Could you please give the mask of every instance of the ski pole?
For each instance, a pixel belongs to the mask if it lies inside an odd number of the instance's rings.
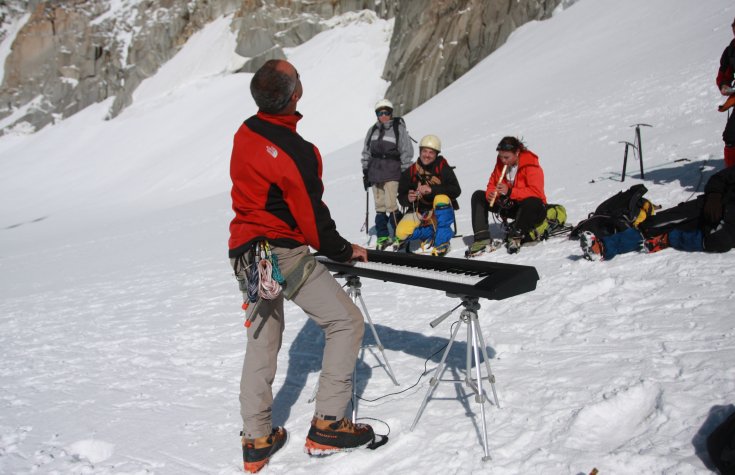
[[[502,181],[506,172],[507,166],[507,164],[504,164],[501,174],[498,181],[498,185]],[[489,207],[492,208],[496,199],[498,193],[497,188],[497,184],[495,193],[493,197],[489,203]]]
[[[366,235],[369,235],[369,227],[368,223],[369,217],[369,190],[366,189],[366,203],[365,222],[364,224]]]

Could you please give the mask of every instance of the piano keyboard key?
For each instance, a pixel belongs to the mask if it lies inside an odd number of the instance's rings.
[[[355,262],[351,265],[356,268],[366,269],[393,274],[398,274],[421,278],[469,285],[473,286],[483,279],[483,275],[427,269],[404,265],[399,265],[375,262]]]

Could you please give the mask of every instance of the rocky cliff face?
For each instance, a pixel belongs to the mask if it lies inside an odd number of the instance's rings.
[[[296,46],[332,26],[331,17],[352,11],[372,10],[381,18],[396,18],[390,53],[383,74],[392,83],[386,96],[399,105],[399,113],[406,113],[441,90],[502,44],[516,27],[530,20],[547,18],[561,1],[569,3],[575,0],[269,0],[6,0],[0,4],[0,42],[8,23],[26,11],[32,14],[16,36],[5,64],[5,73],[0,91],[0,135],[15,127],[32,131],[71,115],[92,104],[114,96],[109,116],[113,117],[131,103],[133,91],[176,53],[192,34],[211,21],[223,15],[233,14],[232,29],[238,33],[236,53],[248,59],[241,71],[253,71],[270,58],[284,58],[283,48]]]
[[[328,20],[343,13],[365,10],[373,10],[381,19],[393,18],[396,0],[364,0],[292,1],[275,0],[264,3],[259,8],[252,8],[249,2],[245,2],[233,24],[233,29],[239,32],[236,53],[244,57],[251,58],[240,71],[253,72],[269,59],[286,59],[282,48],[296,46],[307,41],[317,34],[333,26]]]
[[[205,0],[123,0],[118,2],[93,0],[55,0],[28,4],[32,14],[16,37],[5,63],[5,73],[0,94],[0,118],[6,118],[6,128],[29,123],[35,130],[57,120],[67,117],[92,104],[114,96],[115,100],[111,113],[112,117],[130,103],[132,92],[143,79],[151,75],[183,45],[189,36],[217,16],[234,12],[241,2],[234,0],[223,0],[212,2]]]
[[[9,26],[16,20],[22,16],[26,8],[25,2],[22,3],[18,1],[12,0],[7,1],[5,0],[0,0],[0,43],[2,43],[7,37]]]
[[[386,95],[396,104],[404,114],[426,101],[454,81],[503,44],[514,29],[528,21],[548,18],[562,0],[433,0],[429,2],[404,1],[399,3],[390,50],[383,74],[384,79],[389,80],[391,84]]]
[[[371,9],[386,17],[392,14],[391,0],[383,0],[68,0],[34,1],[6,0],[13,8],[0,7],[0,25],[5,25],[23,10],[31,11],[30,18],[17,35],[5,64],[5,73],[0,93],[0,134],[14,127],[33,131],[55,121],[67,117],[92,104],[111,97],[115,97],[109,116],[114,117],[131,102],[133,92],[144,79],[154,74],[162,64],[173,57],[190,36],[209,22],[223,15],[233,14],[232,29],[239,32],[237,54],[252,58],[243,70],[252,71],[269,58],[284,58],[282,48],[298,45],[330,26],[326,20],[344,12]]]

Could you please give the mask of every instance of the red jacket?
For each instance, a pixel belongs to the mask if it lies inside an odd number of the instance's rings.
[[[230,224],[229,256],[236,257],[246,252],[255,241],[266,239],[273,245],[290,248],[306,244],[335,260],[346,261],[352,256],[352,245],[339,235],[327,207],[323,202],[322,161],[318,149],[312,144],[304,140],[296,131],[296,125],[302,115],[271,115],[259,112],[256,116],[248,118],[235,134],[230,166],[230,173],[233,184],[231,194],[235,217]]]
[[[539,164],[539,159],[533,152],[526,150],[519,153],[518,169],[516,175],[514,185],[507,180],[507,173],[503,180],[508,186],[510,190],[510,199],[517,202],[530,197],[539,197],[545,205],[547,203],[544,191],[544,176],[543,171]],[[486,199],[495,190],[503,168],[503,162],[498,158],[494,169],[490,177],[486,190]]]

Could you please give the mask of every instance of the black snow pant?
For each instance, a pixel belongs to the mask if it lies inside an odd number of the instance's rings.
[[[727,123],[722,136],[726,147],[735,147],[735,112],[730,112]]]
[[[473,232],[475,241],[491,238],[489,227],[488,213],[492,212],[498,214],[503,218],[514,220],[510,228],[524,237],[528,237],[529,232],[541,224],[546,217],[546,206],[540,198],[533,197],[517,202],[512,202],[508,207],[497,200],[491,209],[486,198],[484,190],[478,190],[473,193],[471,200],[471,208]]]
[[[694,200],[681,203],[673,207],[657,213],[641,223],[640,230],[646,238],[666,233],[675,229],[681,231],[693,231],[698,230],[702,232],[704,250],[708,252],[726,252],[735,247],[735,201],[729,201],[724,204],[722,221],[714,225],[706,223],[702,213],[704,202],[704,195],[700,195]]]

